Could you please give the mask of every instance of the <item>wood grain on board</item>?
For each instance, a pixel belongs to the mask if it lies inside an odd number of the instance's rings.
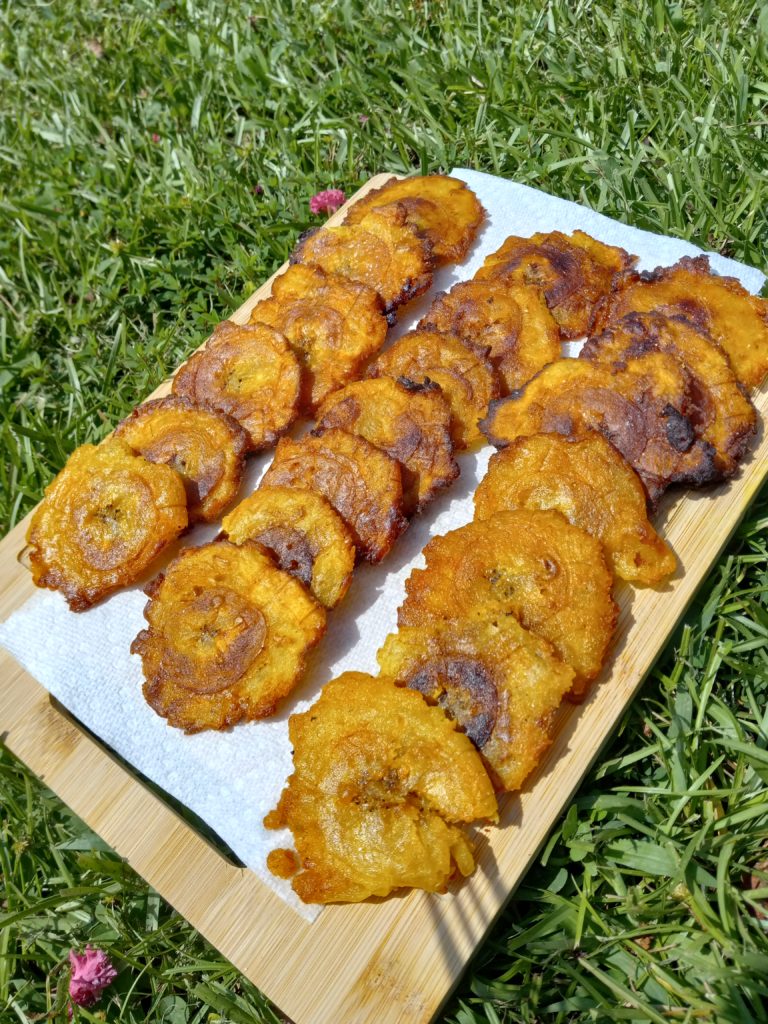
[[[0,648],[0,739],[297,1024],[426,1024],[440,1008],[472,954],[526,870],[678,622],[684,610],[768,474],[768,443],[763,432],[736,480],[698,494],[668,498],[656,520],[681,562],[675,579],[659,590],[618,587],[620,613],[612,659],[584,705],[562,709],[554,747],[523,793],[503,800],[500,827],[485,829],[477,835],[478,867],[474,876],[442,896],[414,892],[379,902],[325,908],[314,923],[305,922],[249,870],[237,868],[54,703],[47,692]],[[34,592],[29,573],[17,560],[24,543],[25,519],[0,544],[0,622],[23,604]],[[271,292],[271,278],[230,318],[244,324],[254,304]],[[377,175],[353,197],[353,201],[393,176]],[[763,421],[768,415],[768,395],[764,391],[754,397]],[[342,220],[345,207],[330,222]],[[168,383],[154,393],[168,393]]]

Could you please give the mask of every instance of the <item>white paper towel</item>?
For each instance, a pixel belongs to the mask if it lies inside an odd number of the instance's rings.
[[[268,851],[291,840],[289,835],[265,831],[261,819],[275,804],[291,767],[287,716],[308,706],[324,683],[346,669],[377,672],[376,651],[395,624],[409,571],[421,563],[421,551],[430,537],[455,528],[472,519],[472,495],[486,468],[491,448],[460,457],[461,477],[414,523],[381,566],[359,566],[349,593],[340,608],[330,614],[328,633],[313,657],[306,681],[273,719],[239,726],[227,733],[206,733],[190,737],[168,727],[141,698],[142,671],[139,658],[129,655],[130,642],[144,626],[143,611],[146,599],[138,587],[122,592],[85,613],[73,614],[60,594],[39,592],[0,626],[0,643],[83,724],[139,771],[202,818],[253,871],[303,915],[312,920],[317,912],[300,904],[287,883],[273,877],[264,867]],[[498,248],[509,234],[528,235],[537,231],[582,229],[604,242],[621,246],[639,256],[642,270],[672,263],[682,256],[701,253],[692,244],[629,227],[578,205],[496,177],[459,168],[451,173],[468,182],[488,212],[488,220],[465,264],[440,270],[430,293],[412,305],[391,334],[393,338],[410,329],[429,306],[436,291],[472,277],[487,254]],[[758,292],[766,279],[759,271],[713,254],[712,266],[718,273],[736,276],[751,292]],[[251,492],[272,457],[269,453],[251,461],[243,494]],[[216,526],[193,530],[184,543],[202,543],[216,534]]]

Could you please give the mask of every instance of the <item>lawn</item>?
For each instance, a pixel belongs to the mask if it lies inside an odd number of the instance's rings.
[[[23,3],[6,0],[0,12],[0,406],[3,458],[0,468],[0,525],[8,530],[34,503],[74,446],[101,437],[285,259],[298,234],[312,222],[307,200],[319,189],[334,186],[350,193],[376,171],[435,171],[463,165],[514,178],[648,229],[683,237],[766,270],[768,229],[768,6],[738,2],[629,3],[568,0],[508,5],[457,0],[233,3],[222,0]],[[450,1024],[630,1021],[768,1022],[768,553],[768,493],[762,494],[723,555],[655,670],[439,1018]],[[258,992],[6,751],[0,755],[2,894],[0,946],[0,1022],[66,1019],[67,950],[90,942],[109,951],[120,975],[97,1008],[77,1019],[138,1022],[263,1024],[283,1019]]]

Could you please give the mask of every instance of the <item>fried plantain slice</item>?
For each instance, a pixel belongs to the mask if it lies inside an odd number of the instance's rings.
[[[283,487],[261,486],[223,519],[222,528],[232,542],[240,544],[248,540],[256,541],[271,553],[281,569],[294,576],[310,589],[314,597],[326,608],[332,608],[343,598],[351,582],[356,550],[351,534],[341,518],[319,493]]]
[[[359,554],[367,561],[378,562],[387,554],[396,538],[408,524],[402,513],[402,487],[400,466],[395,460],[360,436],[338,429],[329,429],[321,437],[306,437],[297,442],[284,438],[279,443],[272,463],[262,480],[261,486],[279,486],[314,491],[324,496],[349,527]]]
[[[238,546],[222,539],[199,547],[185,549],[145,590],[150,599],[144,613],[150,627],[138,633],[130,652],[141,656],[145,678],[144,697],[153,709],[171,725],[191,733],[208,729],[221,730],[241,721],[271,716],[277,705],[302,679],[307,654],[325,633],[325,611],[294,578],[278,569],[264,549],[250,541]]]
[[[482,440],[477,421],[486,414],[489,404],[499,393],[498,377],[486,358],[466,346],[456,337],[434,331],[417,330],[407,333],[381,354],[368,370],[368,377],[387,376],[420,384],[433,381],[439,385],[451,408],[451,437],[456,448],[465,448]]]
[[[441,893],[456,869],[463,875],[471,874],[475,867],[472,846],[460,825],[480,819],[497,820],[497,806],[491,782],[473,745],[438,708],[429,706],[420,694],[359,672],[348,672],[327,684],[316,702],[304,713],[289,718],[289,733],[295,765],[275,809],[264,818],[267,829],[290,828],[302,867],[292,880],[293,890],[307,903],[357,902],[372,896],[382,897],[405,886]]]
[[[73,451],[64,468],[46,489],[43,500],[33,513],[27,534],[28,557],[35,586],[61,591],[73,611],[83,611],[114,590],[137,581],[157,555],[188,526],[186,494],[181,476],[169,466],[157,465],[135,454],[125,442],[111,437],[98,446],[84,445]]]
[[[615,370],[623,370],[635,360],[638,367],[648,353],[665,352],[677,359],[690,374],[696,393],[697,416],[693,421],[699,437],[713,446],[717,469],[722,476],[729,477],[735,473],[756,432],[757,414],[743,385],[738,381],[724,352],[709,336],[683,317],[650,313],[646,314],[630,314],[614,323],[601,334],[587,340],[579,356]]]
[[[248,451],[256,451],[273,446],[297,416],[301,382],[300,367],[285,338],[277,331],[263,324],[239,325],[225,320],[216,327],[205,348],[195,353],[179,370],[173,380],[173,393],[198,405],[215,409],[233,417],[248,434]]]
[[[512,791],[520,788],[551,744],[555,713],[573,682],[574,670],[557,658],[551,644],[523,628],[513,617],[509,616],[499,622],[463,621],[404,627],[387,638],[377,657],[383,675],[423,694],[429,703],[439,705],[477,747],[497,788]]]
[[[605,244],[578,230],[568,236],[558,231],[535,234],[528,238],[510,236],[496,252],[488,256],[475,279],[498,279],[510,285],[521,283],[534,286],[541,291],[564,339],[579,337],[589,331],[597,304],[616,289],[638,259],[622,249]]]
[[[340,428],[360,435],[400,463],[403,482],[403,506],[408,515],[422,510],[434,497],[437,492],[450,484],[459,475],[459,468],[453,457],[453,446],[450,435],[450,409],[438,386],[434,383],[418,384],[405,379],[396,380],[388,376],[352,383],[326,399],[317,413],[318,423],[314,433],[318,435],[331,428]]]
[[[197,406],[185,398],[169,396],[144,403],[135,409],[115,430],[115,436],[123,440],[136,452],[151,462],[169,465],[181,474],[186,489],[190,522],[211,522],[217,520],[226,507],[234,500],[241,485],[248,442],[246,433],[233,418],[223,413]]]
[[[430,243],[408,223],[406,207],[395,203],[369,212],[354,225],[314,228],[304,234],[291,257],[291,263],[309,264],[364,284],[376,291],[381,298],[389,321],[394,322],[395,309],[426,291],[431,286],[433,262]]]
[[[311,413],[322,400],[335,390],[361,376],[364,363],[379,350],[386,337],[387,325],[381,300],[374,290],[366,286],[303,264],[295,264],[273,282],[271,298],[257,304],[251,312],[251,322],[268,324],[286,336],[304,371],[301,401],[302,412]]]
[[[749,388],[760,387],[768,370],[768,301],[750,294],[736,278],[716,275],[711,271],[708,256],[684,257],[671,267],[658,267],[652,273],[633,274],[626,279],[619,290],[604,300],[596,315],[593,331],[597,333],[629,313],[657,311],[672,315],[682,315],[709,334],[725,351],[739,380]]]
[[[346,217],[345,224],[352,225],[359,223],[371,210],[394,203],[402,204],[407,212],[408,222],[426,237],[431,245],[434,258],[439,263],[463,261],[485,218],[485,212],[474,193],[465,183],[453,177],[435,174],[426,176],[415,176],[399,180],[394,178],[381,187],[371,191],[354,203]]]
[[[498,512],[519,509],[553,509],[563,514],[569,521],[601,541],[616,575],[633,583],[654,584],[671,575],[677,566],[674,554],[648,521],[645,492],[639,478],[624,459],[600,434],[588,432],[582,439],[572,440],[555,433],[520,437],[491,458],[486,475],[475,492],[475,519],[489,519]]]
[[[498,373],[503,396],[521,387],[545,365],[561,356],[561,346],[559,328],[537,288],[519,284],[512,288],[502,281],[488,279],[462,282],[454,286],[449,292],[438,295],[427,313],[418,324],[418,330],[437,331],[454,335],[465,344],[485,354]]]
[[[517,437],[553,432],[571,437],[582,436],[587,429],[599,432],[621,453],[643,482],[650,504],[654,506],[667,487],[673,484],[700,486],[719,477],[713,446],[697,437],[695,423],[699,415],[693,398],[690,375],[671,355],[655,351],[641,360],[630,360],[623,371],[613,371],[583,359],[563,359],[544,368],[521,390],[493,404],[481,427],[493,445],[504,447]]]
[[[480,620],[498,624],[511,614],[526,628],[551,642],[559,657],[576,671],[572,697],[579,699],[600,671],[615,623],[618,610],[611,597],[612,575],[606,564],[602,544],[555,511],[518,510],[498,513],[488,520],[476,521],[431,540],[423,550],[427,568],[413,571],[406,583],[406,598],[398,613],[398,626],[421,626],[436,621]]]

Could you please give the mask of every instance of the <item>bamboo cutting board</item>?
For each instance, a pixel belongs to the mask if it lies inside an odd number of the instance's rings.
[[[763,433],[737,480],[691,497],[679,497],[663,505],[657,523],[679,557],[680,571],[664,590],[635,590],[622,584],[616,595],[621,609],[611,661],[585,705],[562,710],[555,742],[543,765],[524,792],[503,801],[500,827],[477,833],[478,869],[473,877],[442,896],[414,893],[380,902],[325,908],[314,923],[305,922],[251,872],[233,865],[53,701],[45,690],[0,648],[0,737],[24,762],[297,1024],[425,1024],[436,1014],[472,954],[517,884],[669,637],[699,585],[768,474],[768,443]],[[34,591],[28,571],[17,560],[24,543],[25,520],[0,543],[0,622],[23,604]],[[252,306],[270,292],[269,280],[230,319],[246,323]],[[768,415],[768,396],[763,390],[754,400],[763,419]],[[378,175],[353,198],[381,185],[390,175]],[[168,392],[166,383],[155,394]],[[344,218],[344,209],[331,222]]]

